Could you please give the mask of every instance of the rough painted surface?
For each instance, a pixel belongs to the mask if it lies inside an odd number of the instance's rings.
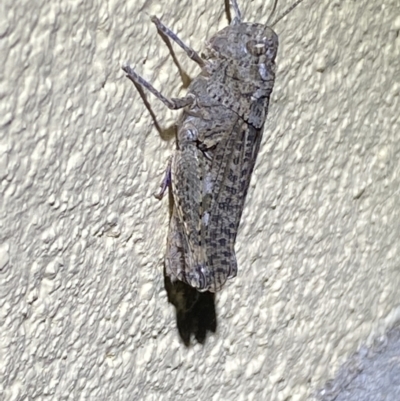
[[[400,330],[398,327],[377,340],[371,348],[363,347],[347,361],[343,367],[341,367],[335,379],[329,382],[322,391],[319,392],[320,401],[395,401],[400,399]]]
[[[119,68],[128,59],[166,95],[182,96],[180,77],[147,14],[157,14],[190,44],[198,49],[202,40],[227,24],[222,2],[208,1],[195,6],[190,1],[30,2],[1,1],[0,50],[3,61],[0,78],[0,396],[7,401],[28,399],[81,400],[233,400],[304,400],[334,374],[342,362],[362,344],[386,330],[399,318],[400,280],[399,140],[400,124],[400,21],[397,1],[306,1],[276,27],[281,42],[277,75],[268,124],[237,241],[239,276],[221,292],[218,301],[219,331],[202,347],[197,345],[188,350],[178,341],[172,307],[168,305],[162,282],[162,262],[168,218],[168,204],[152,199],[174,142],[160,139],[138,94]],[[248,20],[265,20],[271,6],[260,0],[248,2],[242,11]],[[150,101],[166,127],[178,118],[151,97]],[[193,76],[197,68],[176,49],[185,69]],[[288,3],[281,1],[278,8],[284,9]]]

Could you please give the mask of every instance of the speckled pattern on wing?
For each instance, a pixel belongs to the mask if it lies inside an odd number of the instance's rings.
[[[269,28],[259,24],[242,24],[226,27],[209,41],[207,63],[201,75],[192,82],[187,93],[194,95],[196,102],[185,110],[178,131],[178,149],[173,157],[171,178],[175,208],[171,221],[166,260],[167,272],[201,291],[219,291],[227,279],[237,275],[237,266],[234,245],[247,191],[259,148],[275,76],[274,61],[278,43],[276,34]]]

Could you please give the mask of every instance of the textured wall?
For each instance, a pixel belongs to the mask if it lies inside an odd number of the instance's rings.
[[[160,138],[134,86],[125,78],[120,66],[126,59],[167,95],[183,95],[182,82],[169,54],[148,16],[155,13],[197,49],[204,38],[226,25],[223,1],[188,1],[168,0],[100,1],[0,1],[0,39],[2,66],[0,73],[0,203],[0,399],[10,400],[304,400],[334,374],[341,363],[362,343],[384,331],[395,322],[400,300],[400,194],[400,117],[400,21],[398,0],[317,1],[307,0],[276,26],[281,42],[278,61],[278,73],[263,144],[250,190],[237,243],[240,275],[224,288],[217,300],[219,323],[217,334],[210,337],[205,345],[185,349],[178,339],[172,306],[168,305],[161,275],[168,216],[168,202],[153,199],[175,141]],[[265,21],[272,4],[257,0],[242,6],[246,19]],[[152,107],[167,127],[178,117],[149,96]],[[179,58],[191,77],[198,70],[176,47]],[[279,1],[279,10],[288,7],[289,1]]]

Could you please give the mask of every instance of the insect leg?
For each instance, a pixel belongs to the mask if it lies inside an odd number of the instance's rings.
[[[148,90],[160,100],[169,108],[173,110],[181,109],[182,108],[191,105],[195,102],[195,97],[189,94],[189,95],[182,98],[167,98],[164,96],[157,90],[148,82],[143,78],[136,73],[131,67],[126,65],[121,68],[126,72],[128,78],[132,80],[133,82],[138,84],[142,86]]]
[[[204,61],[196,51],[190,47],[180,40],[178,36],[162,23],[156,16],[151,16],[151,20],[156,26],[159,31],[160,31],[175,42],[185,51],[187,55],[201,67],[205,65]]]
[[[157,199],[161,200],[163,197],[167,188],[170,186],[171,182],[171,166],[172,158],[170,157],[169,159],[163,180],[160,186],[160,190],[159,193],[154,195]]]
[[[235,15],[234,19],[232,20],[231,25],[237,25],[241,23],[241,13],[238,5],[236,0],[231,0],[231,5],[234,11]]]

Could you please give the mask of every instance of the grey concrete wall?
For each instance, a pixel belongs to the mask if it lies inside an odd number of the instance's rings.
[[[158,202],[151,196],[157,189],[175,141],[160,138],[136,90],[119,68],[126,59],[168,96],[183,96],[182,83],[168,52],[148,17],[154,13],[197,50],[205,39],[227,24],[223,1],[51,1],[3,0],[0,5],[0,51],[2,62],[0,80],[0,398],[6,400],[306,400],[332,376],[351,353],[391,327],[399,319],[400,291],[399,133],[400,129],[400,1],[305,1],[275,27],[280,37],[277,78],[262,147],[245,208],[237,244],[240,274],[217,297],[218,330],[205,344],[186,349],[178,339],[172,306],[168,305],[163,285],[162,264],[168,219],[168,201]],[[271,1],[240,1],[246,20],[265,22],[271,8]],[[165,127],[173,123],[178,116],[149,96],[150,103]],[[183,66],[192,77],[199,70],[176,48]],[[283,11],[290,3],[280,0],[278,7]]]

